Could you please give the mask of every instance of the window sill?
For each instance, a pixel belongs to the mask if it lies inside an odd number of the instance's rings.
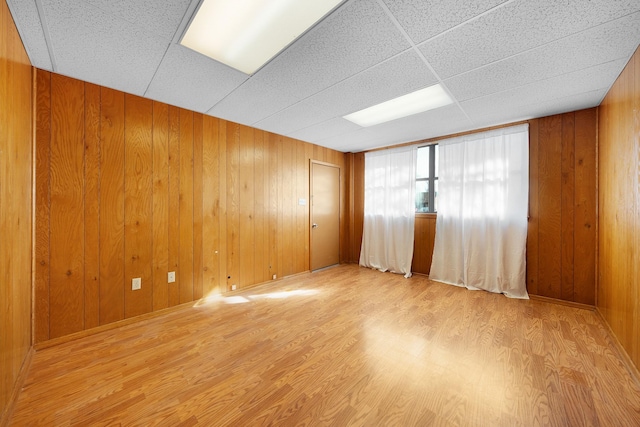
[[[415,215],[416,218],[435,218],[437,217],[437,213],[426,213],[419,212],[415,213]]]

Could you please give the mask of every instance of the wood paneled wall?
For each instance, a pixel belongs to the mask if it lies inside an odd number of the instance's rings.
[[[595,304],[596,226],[596,173],[597,109],[593,108],[529,121],[530,127],[530,216],[527,247],[527,284],[529,293],[559,299],[591,305]],[[362,220],[364,216],[364,153],[348,154],[353,170],[353,188],[350,198],[354,227],[351,262],[358,262],[362,235]],[[416,215],[413,272],[429,274],[435,238],[435,216]]]
[[[31,280],[32,258],[32,113],[32,68],[6,3],[2,0],[0,4],[0,424],[2,424],[21,368],[31,347]]]
[[[596,230],[596,189],[597,109],[594,108],[536,119],[530,121],[530,159],[529,220],[527,244],[527,289],[532,294],[595,306]]]
[[[345,232],[347,199],[345,157],[342,153],[44,71],[37,72],[36,193],[37,210],[36,343],[202,298],[212,293],[225,292],[235,283],[238,289],[309,270],[309,176],[310,158],[341,166],[342,205],[340,218]],[[131,291],[131,279],[141,277],[142,290]],[[342,236],[341,259],[346,259],[348,239]],[[167,271],[176,271],[176,283],[167,283]],[[302,197],[308,201],[303,205],[297,203]]]
[[[640,48],[635,53],[604,99],[599,110],[599,249],[598,272],[599,277],[597,307],[636,366],[640,367],[640,164]]]

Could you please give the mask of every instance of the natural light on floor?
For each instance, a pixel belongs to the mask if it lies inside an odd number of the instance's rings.
[[[290,290],[244,296],[237,295],[225,296],[216,291],[211,293],[194,304],[194,308],[205,305],[209,303],[218,302],[222,302],[226,304],[240,304],[247,303],[253,300],[270,299],[284,299],[295,296],[307,296],[319,294],[320,291],[313,289],[299,289],[295,290]]]

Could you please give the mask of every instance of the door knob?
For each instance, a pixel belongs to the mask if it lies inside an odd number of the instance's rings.
[[[318,224],[317,223],[313,223],[312,226],[312,228],[317,228],[318,226]]]

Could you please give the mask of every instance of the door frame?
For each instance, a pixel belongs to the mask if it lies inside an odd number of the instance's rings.
[[[338,215],[338,264],[340,263],[341,257],[341,237],[340,237],[342,229],[341,219],[342,209],[341,185],[342,181],[342,170],[339,165],[327,162],[311,159],[310,158],[309,181],[309,257],[309,270],[313,272],[312,266],[313,244],[313,165],[316,164],[330,167],[334,167],[338,169],[338,204],[339,208]]]

